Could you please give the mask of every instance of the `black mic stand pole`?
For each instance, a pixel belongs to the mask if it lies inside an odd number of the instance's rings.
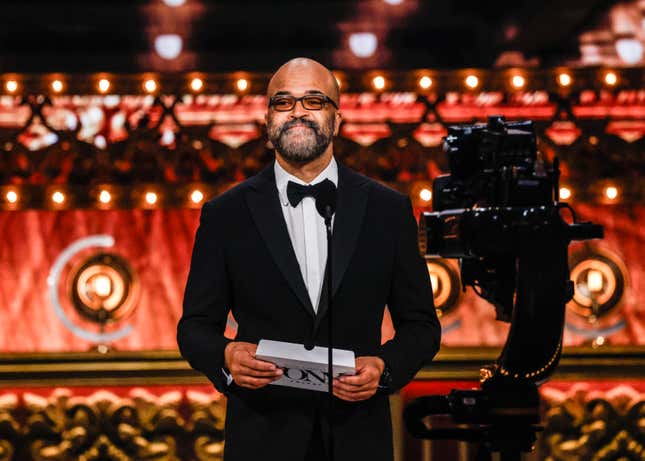
[[[328,343],[328,399],[329,447],[329,461],[334,461],[333,427],[333,364],[332,321],[332,294],[333,290],[332,283],[332,221],[333,211],[331,205],[325,206],[325,222],[327,237],[327,260],[326,269],[327,287]]]

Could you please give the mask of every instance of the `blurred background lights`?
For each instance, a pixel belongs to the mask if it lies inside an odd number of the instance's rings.
[[[203,87],[203,81],[199,78],[195,78],[191,81],[190,85],[192,90],[195,91],[200,91]]]
[[[614,186],[609,186],[605,188],[605,194],[608,199],[613,200],[617,198],[618,196],[618,189]]]
[[[158,198],[156,193],[152,192],[147,192],[145,195],[145,199],[146,203],[150,205],[154,205],[157,201]]]
[[[521,88],[524,87],[525,83],[525,79],[523,76],[519,75],[514,75],[512,78],[512,83],[513,87],[517,88]]]
[[[191,199],[193,202],[194,203],[200,203],[203,199],[203,193],[199,190],[194,190],[191,194]]]
[[[103,274],[99,274],[92,278],[92,283],[94,291],[97,295],[101,297],[106,298],[112,293],[112,282],[109,276]]]
[[[613,72],[607,72],[605,75],[604,79],[606,84],[612,86],[616,84],[617,82],[617,75]]]
[[[16,203],[18,199],[18,194],[14,191],[10,191],[6,193],[6,198],[9,203]]]
[[[598,292],[602,291],[604,285],[602,271],[592,269],[587,272],[587,287],[590,292]]]
[[[479,79],[474,75],[469,75],[468,77],[467,75],[465,82],[468,87],[473,89],[477,87],[479,83]]]
[[[106,79],[101,79],[98,84],[99,91],[103,93],[107,92],[109,90],[110,86],[110,81]]]
[[[160,57],[167,60],[171,60],[176,58],[181,53],[183,45],[183,40],[179,35],[173,34],[163,34],[156,37],[154,43],[155,50]]]
[[[564,86],[568,86],[571,84],[572,80],[571,76],[569,74],[565,73],[560,73],[558,76],[558,81],[559,85]]]
[[[427,76],[424,76],[420,78],[419,82],[419,86],[423,89],[427,89],[431,87],[433,82],[431,78]]]
[[[144,86],[145,90],[150,93],[155,92],[157,88],[157,84],[154,79],[149,79],[145,81]]]
[[[380,90],[384,88],[385,86],[385,78],[379,75],[373,78],[372,83],[375,89]]]
[[[18,88],[18,83],[14,80],[10,80],[6,82],[5,87],[7,91],[11,93],[15,92]]]
[[[185,2],[185,0],[163,0],[163,2],[167,5],[171,7],[175,7],[182,6]]]
[[[398,5],[402,3],[404,1],[402,0],[384,0],[385,2],[386,3],[390,5]]]
[[[425,188],[420,191],[419,196],[422,200],[427,202],[431,200],[432,196],[432,192],[429,189]]]
[[[615,47],[618,54],[622,61],[629,65],[633,65],[638,63],[642,60],[643,54],[643,46],[639,40],[632,38],[622,38],[615,41]]]
[[[51,197],[52,201],[58,204],[62,204],[63,203],[65,199],[65,195],[61,192],[59,191],[57,191],[53,193]]]
[[[106,190],[102,190],[99,195],[99,200],[100,202],[105,204],[110,203],[111,199],[111,194]]]
[[[561,187],[559,190],[560,199],[566,200],[570,198],[571,198],[572,194],[571,190],[567,187]]]
[[[360,58],[367,58],[373,55],[376,50],[378,42],[376,35],[369,32],[364,32],[360,33],[354,33],[349,36],[349,45],[351,50],[354,55]]]
[[[248,87],[248,82],[246,79],[242,78],[241,78],[236,81],[236,86],[239,91],[245,91]]]
[[[54,80],[51,85],[52,88],[54,92],[61,92],[63,89],[63,85],[62,81],[58,80]]]

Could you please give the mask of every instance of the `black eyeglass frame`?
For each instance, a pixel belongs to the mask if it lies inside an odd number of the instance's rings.
[[[293,110],[296,104],[300,101],[304,110],[317,111],[324,109],[325,105],[329,103],[336,109],[338,110],[338,106],[331,98],[326,95],[322,94],[307,94],[300,97],[296,97],[291,95],[278,95],[272,96],[269,100],[268,106],[274,110],[278,112],[287,112]],[[323,100],[323,106],[319,109],[310,109],[306,107],[304,100],[308,98],[319,98]],[[292,103],[288,109],[276,109],[274,101],[279,98],[292,100]]]

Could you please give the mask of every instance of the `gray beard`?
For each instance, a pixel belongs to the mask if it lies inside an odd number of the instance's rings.
[[[323,129],[315,122],[307,119],[299,119],[290,121],[285,123],[280,127],[276,127],[269,123],[268,130],[268,136],[275,149],[285,160],[296,163],[306,164],[320,157],[325,151],[331,142],[333,137],[333,119],[332,117]],[[309,128],[291,133],[288,129],[295,125],[304,125]]]

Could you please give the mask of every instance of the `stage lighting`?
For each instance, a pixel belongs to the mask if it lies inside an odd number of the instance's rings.
[[[568,86],[572,83],[572,79],[570,75],[567,73],[565,73],[564,72],[559,74],[557,80],[559,85],[564,87]]]
[[[606,84],[612,86],[616,84],[618,79],[617,75],[613,72],[607,72],[604,77],[604,80]]]
[[[6,200],[10,203],[16,203],[18,199],[18,194],[14,191],[8,191],[6,195]]]
[[[61,92],[63,89],[63,85],[62,81],[58,80],[54,80],[51,84],[52,90],[57,93]]]
[[[619,193],[618,189],[614,186],[609,186],[605,188],[605,196],[610,200],[614,200],[618,198]]]
[[[374,88],[378,90],[382,90],[385,86],[385,80],[383,76],[377,75],[379,76],[374,77],[372,81]]]
[[[98,87],[100,92],[102,93],[106,93],[109,90],[110,86],[110,81],[106,79],[101,79],[98,83]]]
[[[421,88],[423,89],[427,89],[431,87],[433,82],[431,78],[427,76],[424,76],[420,78],[418,83]]]
[[[200,203],[203,199],[204,198],[203,193],[199,190],[194,190],[191,194],[191,198],[192,202],[196,204]]]
[[[472,89],[476,88],[479,84],[479,78],[474,75],[468,75],[465,80],[466,85],[470,88]]]
[[[446,314],[454,310],[457,306],[457,301],[460,295],[460,285],[459,276],[455,266],[448,261],[440,258],[427,258],[426,263],[434,299],[435,308],[438,316],[442,317]]]
[[[191,89],[196,92],[201,90],[203,87],[203,81],[199,78],[195,78],[191,81],[190,85]]]
[[[616,40],[615,44],[616,50],[621,59],[628,65],[633,65],[638,63],[642,60],[643,54],[643,47],[641,42],[634,38],[624,38]]]
[[[178,7],[184,4],[185,2],[185,0],[163,0],[166,5],[172,7]]]
[[[520,88],[524,87],[525,83],[525,79],[523,76],[519,75],[514,75],[512,78],[511,82],[513,86],[514,87],[519,89]]]
[[[241,78],[236,81],[236,87],[238,90],[239,91],[243,91],[247,90],[248,86],[248,82],[246,79],[242,78]]]
[[[155,50],[160,57],[167,60],[175,59],[181,53],[183,45],[183,40],[178,34],[163,34],[156,37],[154,42]]]
[[[429,189],[425,188],[424,188],[419,192],[419,196],[423,201],[428,202],[432,199],[432,193]]]
[[[112,198],[110,193],[106,190],[102,190],[99,195],[99,200],[101,203],[106,204],[110,203],[111,199]]]
[[[154,205],[157,202],[158,198],[157,194],[153,192],[147,192],[145,195],[145,199],[146,203],[150,205]]]
[[[155,92],[157,88],[157,84],[155,80],[151,79],[149,79],[145,81],[144,86],[145,90],[149,93],[151,93]]]
[[[570,198],[571,198],[572,194],[571,190],[567,187],[563,187],[565,186],[561,187],[560,186],[559,193],[560,199],[566,200]]]
[[[365,32],[361,33],[354,33],[349,36],[349,45],[351,50],[354,55],[360,58],[367,58],[373,55],[376,50],[378,42],[376,35],[369,32]]]
[[[18,85],[17,81],[13,80],[10,80],[6,82],[5,87],[8,93],[13,93],[18,90]]]
[[[52,194],[51,199],[51,200],[57,204],[62,204],[65,200],[65,196],[62,192],[58,191],[56,191]]]

